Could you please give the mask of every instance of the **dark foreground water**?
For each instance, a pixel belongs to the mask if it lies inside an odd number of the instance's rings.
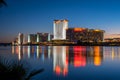
[[[32,78],[34,80],[120,80],[120,47],[110,46],[109,47],[91,46],[10,46],[6,47],[0,47],[0,55],[6,57],[6,59],[9,58],[21,60],[25,61],[30,68],[33,69],[39,69],[44,68],[44,71],[41,73],[37,75]]]

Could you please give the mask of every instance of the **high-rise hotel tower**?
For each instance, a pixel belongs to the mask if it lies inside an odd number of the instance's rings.
[[[64,19],[66,20],[54,20],[53,33],[54,37],[52,38],[55,40],[66,40],[66,30],[68,27],[68,20]]]

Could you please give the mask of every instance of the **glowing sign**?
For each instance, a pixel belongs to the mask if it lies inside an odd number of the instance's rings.
[[[102,31],[97,29],[93,31],[99,32]]]
[[[74,28],[75,33],[76,32],[79,32],[84,30],[84,28]]]

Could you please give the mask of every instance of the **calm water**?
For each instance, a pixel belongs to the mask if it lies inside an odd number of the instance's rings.
[[[25,61],[30,68],[33,69],[39,69],[44,68],[44,72],[41,73],[33,77],[33,80],[120,80],[120,47],[109,47],[91,46],[10,46],[8,47],[0,47],[0,55],[5,57],[8,58],[16,59]]]

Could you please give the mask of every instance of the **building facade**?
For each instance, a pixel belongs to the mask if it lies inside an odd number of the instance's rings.
[[[102,42],[104,37],[104,31],[102,30],[93,29],[83,28],[68,28],[66,31],[66,35],[68,40],[72,42],[78,42],[76,41],[85,42]]]
[[[54,20],[53,33],[54,37],[52,38],[55,40],[65,40],[66,38],[66,30],[68,27],[68,20]]]
[[[28,43],[33,43],[37,42],[37,34],[29,34],[28,37]]]
[[[23,33],[19,33],[18,36],[18,43],[19,45],[23,44],[23,42],[24,38]]]
[[[35,34],[29,34],[28,37],[28,43],[33,43],[46,42],[51,40],[52,39],[52,35],[48,33],[39,33]]]
[[[37,33],[37,42],[45,42],[49,41],[54,37],[49,33]]]

